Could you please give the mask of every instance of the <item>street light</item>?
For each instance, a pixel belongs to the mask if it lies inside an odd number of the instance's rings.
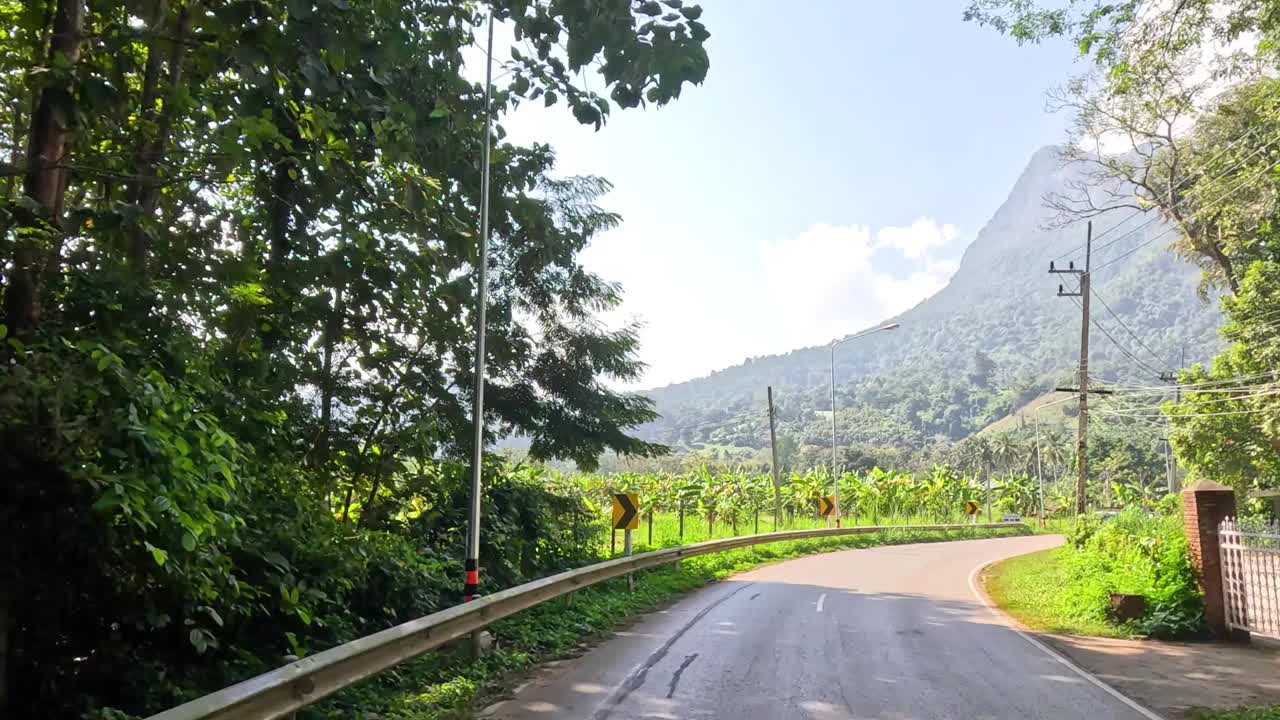
[[[467,544],[464,565],[464,601],[470,602],[478,593],[482,481],[484,438],[485,343],[488,282],[487,276],[490,200],[490,165],[493,117],[492,108],[492,65],[494,30],[494,18],[490,12],[487,35],[487,53],[484,98],[485,125],[481,161],[480,221],[479,254],[476,267],[477,275],[477,311],[475,317],[474,387],[472,409],[474,440],[472,463],[472,479],[469,503]],[[472,637],[474,646],[478,648],[479,634],[475,632]]]
[[[859,332],[831,342],[830,347],[831,410],[832,454],[831,469],[834,491],[836,528],[840,527],[840,505],[836,455],[837,451],[836,404],[834,366],[834,354],[836,346],[844,342],[878,332],[894,330],[901,326],[897,323],[891,323],[883,326]]]

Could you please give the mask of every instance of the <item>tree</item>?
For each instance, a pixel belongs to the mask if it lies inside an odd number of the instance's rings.
[[[448,505],[453,475],[427,472],[443,460],[469,455],[470,398],[484,89],[464,79],[461,55],[490,13],[513,28],[521,44],[491,105],[499,117],[522,101],[565,102],[579,122],[598,129],[612,109],[664,104],[706,76],[706,35],[697,6],[652,3],[446,2],[257,2],[37,0],[0,6],[0,89],[5,99],[0,135],[14,153],[0,199],[2,287],[0,424],[5,482],[0,495],[0,588],[25,588],[21,595],[0,591],[0,667],[17,652],[23,663],[6,667],[14,697],[0,697],[0,713],[57,715],[53,709],[96,694],[107,702],[126,694],[104,669],[132,666],[133,658],[216,651],[223,626],[253,615],[252,588],[241,551],[251,523],[284,497],[296,503],[288,512],[335,514],[351,523],[382,524],[425,496]],[[648,400],[613,390],[606,380],[637,377],[636,327],[606,328],[597,316],[620,302],[621,288],[581,267],[579,251],[620,219],[597,205],[610,186],[600,177],[559,177],[550,147],[505,143],[500,126],[492,157],[492,243],[486,436],[524,434],[534,458],[566,457],[590,468],[604,450],[649,457],[665,450],[630,431],[655,416]],[[69,698],[40,678],[97,678]]]
[[[1280,25],[1263,4],[1225,0],[1187,0],[1156,6],[1131,0],[1119,3],[1075,2],[1064,8],[1046,9],[1026,0],[974,0],[965,17],[1011,35],[1020,43],[1066,35],[1076,41],[1082,55],[1091,57],[1099,71],[1073,81],[1052,96],[1055,105],[1074,111],[1076,125],[1063,151],[1065,159],[1094,168],[1070,193],[1049,198],[1063,223],[1124,209],[1142,214],[1154,208],[1180,232],[1170,242],[1204,269],[1204,290],[1220,285],[1234,293],[1247,264],[1234,255],[1245,244],[1235,238],[1242,229],[1225,205],[1233,204],[1273,183],[1254,168],[1270,163],[1262,152],[1269,143],[1265,129],[1272,121],[1228,109],[1235,103],[1229,92],[1225,101],[1219,98],[1225,87],[1243,82],[1246,87],[1261,80],[1276,60],[1274,38]],[[1262,37],[1255,53],[1225,50],[1245,34],[1256,31]],[[1196,137],[1184,137],[1187,127],[1216,106],[1218,118],[1233,118],[1228,123],[1201,123]],[[1232,125],[1241,132],[1228,138],[1210,130],[1216,125]],[[1151,223],[1133,224],[1127,228],[1135,232]],[[1274,94],[1263,88],[1263,98]]]
[[[1241,497],[1258,488],[1280,488],[1280,404],[1277,400],[1275,369],[1280,361],[1280,329],[1275,316],[1280,288],[1280,261],[1256,261],[1243,278],[1239,294],[1225,302],[1229,320],[1222,332],[1233,344],[1218,356],[1209,368],[1196,366],[1181,374],[1179,382],[1187,386],[1182,402],[1166,404],[1165,411],[1172,423],[1169,439],[1179,463],[1188,469],[1193,477],[1207,478],[1233,486]]]

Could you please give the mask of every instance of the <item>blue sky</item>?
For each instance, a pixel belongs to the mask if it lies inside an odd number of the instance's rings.
[[[608,322],[643,321],[641,358],[650,366],[638,388],[694,378],[750,358],[822,343],[910,307],[938,290],[953,272],[964,248],[1003,199],[1036,148],[1063,140],[1067,117],[1045,113],[1045,91],[1083,70],[1065,42],[1027,48],[960,19],[967,0],[797,0],[787,3],[758,0],[704,0],[711,69],[706,81],[666,108],[616,112],[600,133],[575,123],[565,108],[528,104],[501,121],[514,142],[547,141],[556,149],[561,174],[601,174],[616,186],[601,204],[623,216],[623,226],[598,238],[584,254],[585,265],[626,288],[626,304]]]

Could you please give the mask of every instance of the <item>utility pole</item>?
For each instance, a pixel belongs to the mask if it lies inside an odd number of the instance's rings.
[[[772,457],[772,471],[775,501],[775,522],[774,529],[777,530],[781,522],[781,505],[779,471],[777,449],[775,414],[772,391],[772,387],[768,386],[767,390],[771,453]]]
[[[1048,272],[1052,274],[1074,274],[1079,276],[1079,291],[1073,293],[1065,292],[1063,286],[1059,285],[1058,295],[1068,297],[1080,297],[1082,312],[1079,370],[1079,409],[1077,443],[1078,474],[1077,489],[1077,514],[1084,514],[1087,510],[1086,500],[1087,482],[1088,385],[1088,356],[1090,321],[1090,270],[1092,231],[1091,220],[1087,225],[1085,266],[1083,270],[1076,269],[1072,261],[1066,270],[1056,269],[1052,260]]]
[[[1177,482],[1176,474],[1176,461],[1171,452],[1171,446],[1168,438],[1162,438],[1166,469],[1166,479],[1168,490],[1171,494],[1176,491],[1175,487]],[[1181,386],[1178,382],[1177,371],[1160,372],[1160,380],[1175,384],[1175,403],[1181,403]],[[1179,370],[1185,367],[1185,346],[1180,351],[1180,357]]]

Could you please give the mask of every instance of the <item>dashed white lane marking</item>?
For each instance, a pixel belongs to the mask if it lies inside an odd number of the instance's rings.
[[[826,597],[826,593],[822,593],[819,597],[816,604],[816,611],[820,613],[823,611],[824,603]]]

